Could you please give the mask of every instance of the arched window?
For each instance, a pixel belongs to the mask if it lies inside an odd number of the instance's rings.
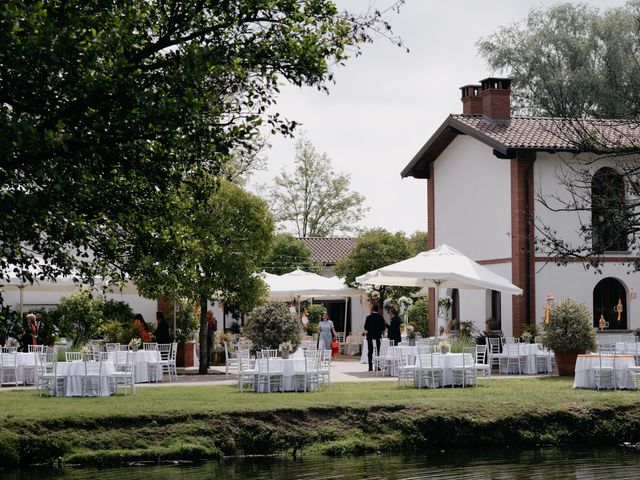
[[[591,191],[592,225],[592,247],[596,252],[619,251],[627,251],[628,247],[626,230],[625,194],[624,177],[611,168],[606,167],[598,170],[592,178]]]
[[[605,329],[624,330],[628,330],[626,313],[627,309],[626,296],[626,288],[620,281],[614,278],[608,277],[598,282],[593,291],[593,305],[594,327],[600,329],[600,318],[602,314],[606,323]],[[618,320],[618,304],[623,309],[620,313],[620,320]]]

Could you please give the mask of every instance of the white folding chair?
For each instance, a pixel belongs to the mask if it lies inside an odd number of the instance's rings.
[[[158,349],[158,344],[154,342],[144,342],[143,345],[143,350],[157,351]]]
[[[304,368],[294,371],[293,381],[295,390],[298,391],[299,387],[301,386],[304,392],[310,391],[318,388],[319,382],[319,369],[321,357],[320,351],[316,350],[308,350],[304,352]]]
[[[452,386],[460,385],[463,389],[468,385],[475,385],[476,374],[474,357],[475,355],[475,348],[471,347],[464,347],[462,350],[462,364],[451,368],[452,376]]]
[[[437,365],[436,356],[441,354],[431,353],[424,353],[419,350],[417,357],[416,373],[418,388],[425,386],[428,388],[442,387],[444,382],[444,367]]]
[[[401,348],[399,358],[399,363],[396,368],[397,375],[398,381],[398,388],[404,388],[408,382],[413,386],[415,382],[416,368],[416,364],[409,364],[409,357],[403,349]]]
[[[0,386],[4,384],[13,384],[18,387],[17,362],[17,353],[13,352],[11,353],[7,352],[5,353],[0,353]]]
[[[129,351],[121,352],[119,351],[115,353],[125,353],[125,359],[124,364],[117,370],[109,374],[108,377],[110,388],[113,387],[113,392],[117,394],[119,385],[124,385],[125,397],[127,394],[127,386],[132,394],[130,395],[135,395],[135,365]]]
[[[275,369],[273,364],[275,359],[267,355],[257,359],[256,362],[258,366],[258,375],[257,379],[259,392],[262,386],[266,392],[270,393],[274,390],[279,391],[283,391],[284,375],[282,369]]]
[[[258,369],[252,366],[248,348],[247,350],[238,350],[238,390],[242,393],[247,385],[252,389],[256,386],[256,378],[259,373]]]
[[[320,362],[318,370],[318,377],[319,385],[326,385],[329,389],[331,385],[330,378],[331,361],[332,359],[331,350],[316,350],[320,356]]]
[[[84,361],[84,374],[81,378],[82,388],[82,396],[89,396],[86,394],[91,393],[96,395],[94,396],[100,396],[102,384],[101,379],[103,375],[103,364],[102,359],[101,357],[96,361]]]
[[[474,367],[477,380],[478,374],[482,374],[482,378],[485,383],[488,381],[490,386],[491,382],[491,372],[492,368],[487,358],[487,345],[476,345],[475,350]]]
[[[83,356],[84,355],[80,352],[74,351],[65,351],[65,361],[70,362],[77,361],[81,361]]]
[[[602,388],[616,389],[615,374],[615,355],[610,356],[606,356],[602,354],[598,354],[598,364],[592,368],[595,388],[599,390]]]

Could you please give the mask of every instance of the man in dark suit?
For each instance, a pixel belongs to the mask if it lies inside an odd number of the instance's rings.
[[[364,327],[365,332],[366,330],[366,335],[368,350],[368,357],[369,371],[373,371],[372,355],[373,357],[373,340],[376,341],[377,352],[380,353],[380,343],[382,335],[386,327],[384,319],[379,313],[379,305],[373,305],[371,314],[366,317]]]

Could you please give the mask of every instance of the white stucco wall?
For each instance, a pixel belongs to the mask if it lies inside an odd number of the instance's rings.
[[[511,256],[511,240],[509,236],[511,228],[510,210],[511,206],[510,189],[510,162],[494,156],[491,148],[468,136],[459,135],[448,147],[434,163],[435,245],[446,243],[472,258],[476,260],[507,258]]]
[[[475,260],[511,258],[511,168],[510,161],[495,157],[491,148],[468,136],[459,135],[440,156],[434,164],[435,245],[446,243]],[[487,303],[486,290],[459,290],[460,317],[462,321],[472,320],[480,331],[484,330],[490,307]],[[511,296],[502,294],[501,302],[502,326],[506,335],[512,335],[512,307]],[[511,263],[487,265],[486,267],[511,281]]]

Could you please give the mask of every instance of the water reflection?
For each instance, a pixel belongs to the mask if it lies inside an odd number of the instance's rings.
[[[540,450],[511,452],[453,450],[419,455],[375,455],[353,458],[332,459],[316,457],[305,457],[296,460],[290,459],[256,458],[188,466],[133,467],[101,470],[83,469],[70,469],[60,472],[36,470],[0,474],[6,480],[59,479],[70,480],[92,478],[104,480],[121,480],[125,475],[127,480],[184,479],[263,479],[286,480],[303,479],[307,480],[332,479],[348,480],[371,479],[451,479],[541,480],[570,479],[580,480],[610,478],[619,480],[640,478],[640,453],[621,449],[591,450],[566,450],[549,448]]]

